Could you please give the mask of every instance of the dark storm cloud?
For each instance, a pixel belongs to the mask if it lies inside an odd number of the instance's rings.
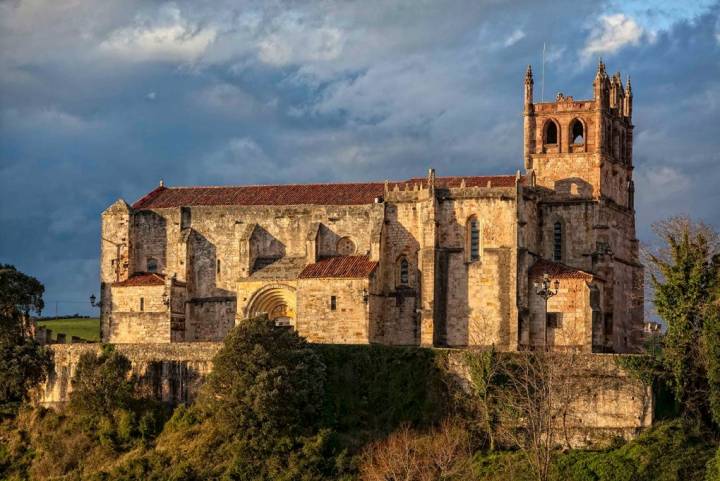
[[[421,175],[432,165],[440,175],[510,173],[522,167],[522,75],[529,62],[539,74],[543,41],[547,46],[545,98],[560,90],[577,98],[590,96],[597,55],[603,55],[610,69],[631,73],[635,97],[635,148],[639,232],[646,237],[651,220],[685,211],[720,226],[718,212],[720,96],[720,28],[717,5],[699,3],[691,9],[668,2],[553,2],[416,2],[244,2],[116,2],[85,0],[72,3],[32,1],[0,2],[0,261],[13,263],[47,283],[47,300],[82,300],[98,287],[99,213],[120,196],[131,202],[163,180],[172,185],[400,178]],[[82,305],[66,304],[62,312],[84,311]],[[540,96],[540,81],[536,75],[536,96]]]

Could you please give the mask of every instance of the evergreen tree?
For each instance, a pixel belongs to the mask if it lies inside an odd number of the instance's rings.
[[[213,363],[213,371],[207,381],[205,390],[199,402],[222,437],[227,440],[226,445],[234,458],[225,472],[227,478],[258,481],[337,479],[337,461],[332,451],[332,437],[330,431],[319,429],[325,389],[325,366],[316,352],[294,331],[275,326],[274,321],[264,318],[244,320],[228,334]]]
[[[30,315],[33,311],[39,314],[43,306],[42,296],[45,288],[38,280],[19,271],[10,265],[0,264],[0,413],[13,413],[17,407],[26,397],[29,389],[44,379],[52,363],[51,353],[28,335],[30,331]]]
[[[676,399],[683,407],[684,412],[691,415],[707,415],[708,393],[708,370],[717,360],[717,353],[709,352],[715,349],[718,328],[712,314],[711,307],[717,300],[718,277],[720,264],[716,262],[717,234],[702,224],[694,224],[686,219],[671,219],[661,225],[659,232],[667,246],[648,257],[651,263],[651,283],[654,290],[654,306],[666,324],[667,332],[664,338],[664,363],[672,382]]]

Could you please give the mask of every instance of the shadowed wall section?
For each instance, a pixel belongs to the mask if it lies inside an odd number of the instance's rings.
[[[460,396],[473,396],[467,356],[479,355],[480,351],[358,345],[313,344],[327,367],[326,402],[338,411],[335,422],[342,424],[354,417],[367,418],[388,426],[394,420],[417,421],[442,418],[448,411],[442,403],[449,389],[460,389]],[[653,399],[651,390],[619,367],[617,360],[623,356],[603,354],[578,354],[570,358],[563,357],[564,366],[568,365],[565,359],[572,359],[571,407],[568,418],[571,441],[574,446],[605,445],[614,437],[632,438],[651,425],[653,416]],[[115,349],[130,359],[133,373],[139,377],[142,387],[155,398],[172,404],[193,402],[205,377],[212,371],[212,359],[223,344],[194,342],[165,344],[118,344]],[[101,344],[50,345],[55,357],[55,367],[44,386],[36,394],[37,403],[47,406],[55,406],[68,401],[72,380],[81,352],[91,351],[100,352]],[[412,406],[423,408],[413,417],[405,418]],[[504,356],[518,356],[506,352]]]

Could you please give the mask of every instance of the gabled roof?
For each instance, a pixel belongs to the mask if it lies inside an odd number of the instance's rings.
[[[378,264],[378,261],[370,261],[368,256],[335,256],[322,259],[315,263],[307,265],[297,278],[366,278],[374,271]]]
[[[187,206],[244,205],[353,205],[372,204],[376,198],[384,196],[385,182],[367,182],[365,183],[345,183],[229,186],[201,187],[171,187],[159,186],[133,204],[133,208],[138,209],[169,208]],[[503,176],[483,176],[437,177],[435,186],[441,188],[457,188],[463,184],[467,187],[513,187],[517,178],[513,175]],[[410,180],[388,182],[388,187],[393,190],[397,185],[401,190],[415,185],[426,186],[427,179],[415,178]]]
[[[166,284],[164,280],[165,276],[164,274],[156,273],[135,273],[127,279],[123,281],[113,283],[113,287],[123,287],[146,286],[158,286]]]
[[[594,279],[603,280],[603,279],[594,274],[556,262],[551,261],[544,259],[539,259],[529,268],[529,275],[531,279],[541,278],[544,274],[548,274],[550,278],[573,278],[590,280]]]

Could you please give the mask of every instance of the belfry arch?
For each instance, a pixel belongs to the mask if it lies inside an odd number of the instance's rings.
[[[261,315],[267,315],[269,319],[275,320],[278,325],[282,325],[295,327],[296,311],[296,295],[295,288],[282,284],[273,284],[262,288],[255,292],[251,298],[245,313],[247,318],[255,317]]]

